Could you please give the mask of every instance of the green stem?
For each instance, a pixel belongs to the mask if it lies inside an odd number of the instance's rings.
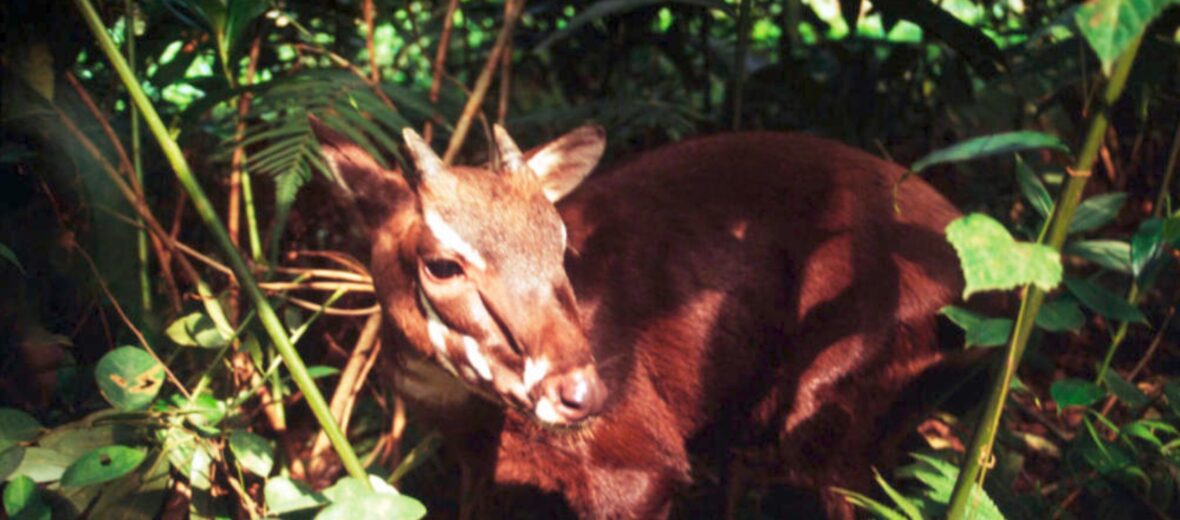
[[[153,307],[151,281],[149,272],[150,264],[147,229],[143,226],[143,221],[141,217],[136,217],[139,228],[137,235],[137,255],[139,271],[138,273],[142,311],[145,315],[151,312]],[[130,124],[130,135],[131,157],[134,174],[140,186],[144,186],[141,151],[141,141],[138,111],[133,103],[129,103],[128,112]],[[133,68],[136,62],[135,51],[135,10],[133,0],[124,0],[124,20],[126,58]]]
[[[1008,344],[1005,357],[967,451],[948,508],[947,518],[953,520],[966,518],[973,489],[982,485],[983,475],[981,471],[992,456],[992,448],[1010,385],[1032,330],[1036,315],[1045,298],[1045,291],[1035,286],[1029,286],[1025,290],[1011,340]],[[1141,40],[1141,36],[1132,43],[1118,60],[1103,93],[1100,105],[1090,122],[1082,149],[1075,162],[1064,189],[1059,198],[1048,235],[1048,245],[1057,251],[1061,250],[1075,211],[1080,202],[1082,193],[1098,154],[1109,122],[1109,110],[1121,94]]]
[[[264,262],[263,253],[257,221],[252,187],[251,176],[245,165],[246,160],[243,155],[241,167],[241,187],[242,203],[244,207],[246,219],[248,235],[251,251],[251,257],[253,261],[260,264]],[[237,140],[240,144],[241,139]]]
[[[1153,210],[1153,217],[1159,217],[1163,215],[1165,204],[1170,193],[1170,187],[1180,156],[1180,126],[1175,131],[1168,161]],[[1126,322],[1120,322],[1098,372],[1095,382],[1101,385],[1105,379],[1105,375],[1116,353],[1125,337],[1130,324]],[[1132,305],[1137,306],[1145,291],[1140,286],[1137,279],[1133,281],[1125,300]]]
[[[210,202],[189,167],[180,148],[172,138],[108,34],[97,12],[89,0],[74,1],[99,45],[141,112],[151,132],[155,136],[179,181],[189,195],[198,214],[226,256],[241,285],[253,303],[260,321],[288,368],[293,380],[305,397],[313,413],[328,437],[349,474],[369,487],[367,475],[343,433],[332,417],[327,405],[290,340],[281,321],[257,284],[251,271],[233,244]]]

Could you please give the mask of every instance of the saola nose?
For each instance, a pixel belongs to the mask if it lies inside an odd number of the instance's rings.
[[[537,404],[536,416],[543,421],[556,424],[570,424],[578,422],[601,412],[607,393],[605,386],[599,378],[593,366],[588,366],[569,371],[559,376],[551,377],[542,382],[543,392]]]

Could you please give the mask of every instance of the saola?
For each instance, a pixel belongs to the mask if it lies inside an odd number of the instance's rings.
[[[639,155],[583,181],[601,158],[606,138],[598,127],[582,127],[524,154],[500,127],[495,128],[497,167],[447,167],[411,129],[404,132],[415,173],[384,169],[360,148],[322,124],[313,122],[326,159],[364,213],[372,243],[371,270],[397,356],[397,385],[416,409],[439,426],[464,465],[467,491],[486,474],[498,484],[518,484],[560,494],[582,518],[659,518],[669,515],[673,493],[691,481],[690,446],[731,454],[755,448],[786,482],[814,493],[831,517],[851,517],[852,509],[829,489],[833,486],[869,490],[871,465],[890,455],[886,417],[902,392],[943,359],[936,335],[936,313],[961,291],[960,273],[942,230],[959,212],[921,179],[901,180],[902,168],[832,141],[787,133],[743,133],[693,139]]]

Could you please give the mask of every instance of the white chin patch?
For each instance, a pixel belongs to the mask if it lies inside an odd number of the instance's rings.
[[[546,376],[550,365],[546,358],[539,358],[534,360],[533,358],[526,358],[524,365],[524,369],[522,377],[522,381],[526,393],[532,390],[532,388]]]
[[[554,424],[564,422],[562,418],[557,412],[551,401],[547,398],[541,398],[537,403],[534,413],[537,418],[543,422]]]
[[[463,336],[463,342],[466,355],[470,364],[483,380],[488,381],[492,381],[492,373],[487,359],[482,354],[478,343],[472,336]]]

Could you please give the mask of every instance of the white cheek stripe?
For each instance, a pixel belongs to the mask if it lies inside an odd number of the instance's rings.
[[[446,337],[448,329],[426,297],[424,293],[419,289],[418,294],[420,302],[427,314],[427,330],[429,338],[438,353],[438,359],[445,369],[454,375],[458,376],[456,369],[451,363],[448,356]]]
[[[479,344],[473,337],[464,335],[463,340],[466,355],[470,364],[484,381],[491,381],[493,377],[488,361],[481,353]]]
[[[540,358],[535,360],[532,358],[526,358],[524,365],[524,369],[522,381],[525,388],[525,393],[531,391],[533,387],[545,377],[549,369],[549,361],[545,358]]]
[[[480,253],[466,241],[434,211],[425,211],[423,220],[431,232],[442,245],[454,251],[465,258],[467,262],[482,270],[486,269],[486,263]]]
[[[536,417],[540,420],[547,423],[559,423],[563,421],[561,416],[557,412],[555,408],[548,398],[543,398],[538,401],[534,412]]]

